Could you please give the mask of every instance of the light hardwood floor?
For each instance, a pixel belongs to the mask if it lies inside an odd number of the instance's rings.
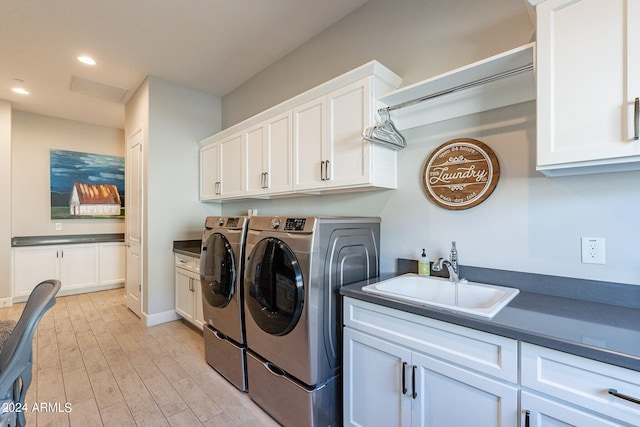
[[[125,307],[123,289],[112,290],[57,298],[57,303],[42,319],[34,339],[33,354],[33,380],[26,397],[27,420],[28,426],[226,426],[278,426],[275,422],[250,400],[248,395],[240,392],[205,363],[202,334],[179,320],[148,328],[131,312]],[[16,304],[12,307],[0,309],[0,319],[18,319],[25,304]]]

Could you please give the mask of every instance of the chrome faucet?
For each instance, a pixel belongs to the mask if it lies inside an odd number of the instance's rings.
[[[441,257],[434,263],[432,269],[437,272],[441,271],[444,265],[446,265],[449,274],[449,278],[452,283],[457,283],[460,281],[459,276],[459,272],[458,257],[455,240],[453,241],[450,253],[450,259],[446,260]]]

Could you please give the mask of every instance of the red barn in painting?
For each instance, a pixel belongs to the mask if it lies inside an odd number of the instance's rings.
[[[102,184],[74,183],[69,203],[70,211],[70,215],[91,215],[95,216],[108,215],[120,215],[121,199],[115,184]]]

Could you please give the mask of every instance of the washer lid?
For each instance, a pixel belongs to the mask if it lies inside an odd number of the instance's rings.
[[[273,335],[284,335],[293,330],[300,318],[302,311],[304,299],[304,289],[302,272],[296,256],[286,243],[274,237],[267,237],[256,244],[247,260],[245,271],[244,289],[246,305],[251,316],[258,326],[264,331]]]
[[[236,266],[231,245],[225,236],[219,233],[215,233],[210,235],[203,244],[200,265],[200,276],[203,296],[211,306],[222,308],[229,304],[235,292]]]

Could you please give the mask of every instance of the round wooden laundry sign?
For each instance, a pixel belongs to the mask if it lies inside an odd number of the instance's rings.
[[[428,157],[423,170],[423,185],[428,196],[438,205],[444,208],[454,210],[461,210],[473,207],[481,203],[488,198],[495,188],[498,182],[500,173],[500,167],[496,156],[492,149],[482,142],[468,138],[461,138],[449,141],[441,145]]]

